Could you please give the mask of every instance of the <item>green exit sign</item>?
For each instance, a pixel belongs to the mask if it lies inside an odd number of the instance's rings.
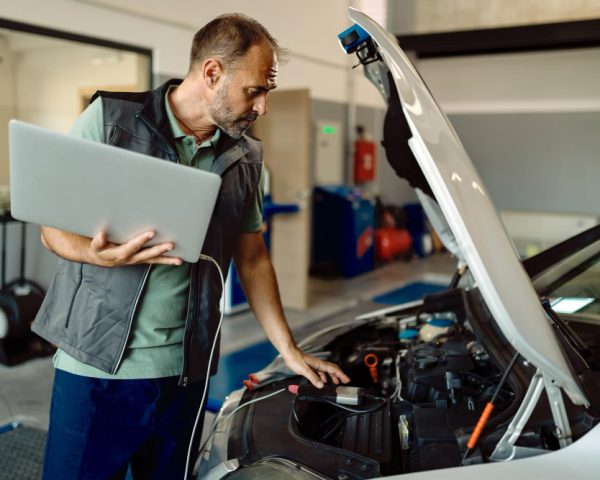
[[[323,127],[322,125],[321,131],[323,134],[332,135],[337,133],[337,130],[335,126],[329,125],[324,125]]]

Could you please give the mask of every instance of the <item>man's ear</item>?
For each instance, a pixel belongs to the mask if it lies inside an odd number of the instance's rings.
[[[215,59],[209,58],[203,63],[202,76],[205,83],[208,88],[212,88],[216,86],[223,74],[223,69],[222,65],[219,61]]]

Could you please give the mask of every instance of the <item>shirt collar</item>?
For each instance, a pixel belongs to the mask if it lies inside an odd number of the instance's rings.
[[[168,97],[170,92],[177,88],[177,85],[171,85],[168,89],[165,95],[165,101],[166,111],[170,127],[174,136],[175,140],[180,140],[186,137],[194,137],[191,135],[187,135],[180,126],[171,108]],[[204,141],[199,147],[204,147],[209,146],[216,147],[221,136],[221,131],[218,127],[211,138]]]

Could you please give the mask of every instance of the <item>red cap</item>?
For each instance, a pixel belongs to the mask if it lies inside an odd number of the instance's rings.
[[[298,393],[299,386],[297,385],[289,385],[288,387],[288,391],[292,393],[297,395]]]

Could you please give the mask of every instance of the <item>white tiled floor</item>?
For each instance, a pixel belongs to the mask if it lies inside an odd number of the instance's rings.
[[[311,279],[311,307],[304,312],[285,310],[288,320],[297,340],[301,339],[303,333],[315,328],[325,320],[332,317],[352,316],[376,308],[368,299],[414,281],[423,280],[449,282],[456,262],[446,254],[439,254],[423,259],[415,259],[409,262],[398,262],[386,265],[372,272],[350,279]],[[31,360],[24,364],[12,367],[0,366],[0,425],[16,420],[42,428],[47,428],[49,403],[53,374],[53,370],[50,358]],[[222,352],[227,353],[253,344],[266,338],[250,312],[244,312],[224,319],[222,335]]]

